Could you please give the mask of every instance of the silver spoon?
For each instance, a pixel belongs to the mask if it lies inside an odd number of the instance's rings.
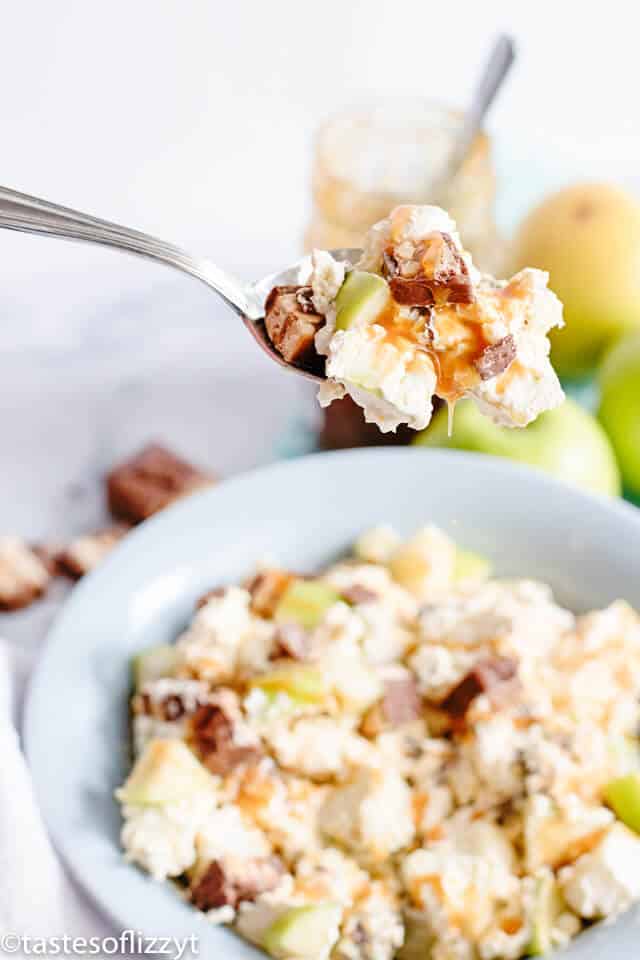
[[[484,119],[504,81],[515,59],[515,45],[512,37],[507,34],[500,34],[495,41],[474,92],[471,103],[464,115],[449,158],[444,179],[449,182],[455,179],[463,165],[472,144],[483,125]]]
[[[181,248],[141,232],[9,189],[0,187],[0,228],[35,234],[88,242],[114,248],[168,265],[199,279],[215,292],[232,309],[238,314],[262,350],[279,365],[314,381],[321,381],[325,378],[321,369],[313,369],[289,363],[276,351],[267,334],[264,322],[264,305],[267,295],[274,286],[297,283],[300,274],[310,271],[310,257],[306,256],[279,273],[272,274],[255,283],[244,284],[238,279],[223,271],[208,259],[193,256]],[[361,250],[332,250],[332,254],[337,260],[355,262],[361,256]]]

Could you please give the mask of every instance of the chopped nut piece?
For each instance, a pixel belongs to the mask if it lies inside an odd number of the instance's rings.
[[[509,366],[516,356],[516,345],[513,336],[509,334],[494,344],[486,346],[474,364],[483,381],[491,379],[503,373]]]
[[[253,901],[259,895],[274,889],[278,884],[285,870],[279,858],[273,856],[244,860],[229,857],[224,860],[213,861],[191,889],[191,900],[198,909],[206,911],[228,905],[234,908],[242,901]]]
[[[308,659],[311,649],[311,638],[309,633],[301,626],[291,623],[278,626],[275,636],[274,643],[269,659],[275,660],[285,657],[300,661]]]
[[[130,528],[123,524],[118,524],[98,532],[76,538],[64,549],[57,554],[56,558],[58,570],[73,578],[78,579],[92,571],[123,538]]]
[[[265,618],[272,617],[280,599],[293,579],[293,575],[284,571],[275,569],[269,569],[257,574],[249,583],[247,587],[251,595],[251,609],[253,613]]]
[[[107,477],[107,491],[109,507],[115,517],[134,524],[142,521],[180,498],[215,482],[214,477],[185,461],[169,450],[157,444],[151,444],[134,457],[114,468]]]
[[[0,610],[12,611],[27,606],[44,593],[50,581],[50,573],[45,564],[28,544],[16,537],[0,537]]]
[[[192,736],[196,750],[205,766],[214,774],[224,775],[240,763],[256,761],[261,755],[259,739],[245,723],[242,717],[237,697],[233,691],[224,689],[217,692],[208,703],[199,707],[192,718]]]
[[[315,354],[314,339],[318,327],[324,323],[324,317],[316,313],[313,307],[311,287],[279,286],[271,290],[265,304],[265,326],[271,341],[287,362],[299,362],[307,360]]]
[[[489,657],[479,662],[475,666],[454,688],[440,704],[440,709],[453,717],[464,717],[472,703],[477,697],[484,693],[492,695],[503,685],[512,680],[517,675],[517,662],[510,657]]]

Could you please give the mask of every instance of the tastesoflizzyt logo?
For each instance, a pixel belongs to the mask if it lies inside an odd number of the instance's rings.
[[[56,936],[47,938],[22,935],[14,932],[7,932],[0,934],[0,955],[53,957],[60,956],[91,956],[98,957],[121,956],[142,956],[165,957],[171,960],[186,960],[199,955],[199,939],[193,934],[185,938],[154,936],[147,936],[132,930],[125,930],[119,936],[95,937],[77,937],[66,935]]]

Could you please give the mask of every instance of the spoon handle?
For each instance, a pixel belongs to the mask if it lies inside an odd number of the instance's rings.
[[[89,242],[118,249],[168,265],[199,279],[213,290],[233,309],[243,317],[249,312],[249,303],[243,286],[238,280],[224,272],[207,259],[193,257],[180,247],[167,243],[147,234],[41,199],[6,188],[0,187],[0,228],[35,234]]]
[[[456,142],[450,166],[453,177],[458,172],[466,157],[472,142],[481,128],[485,116],[515,59],[515,46],[512,37],[507,34],[501,34],[496,40],[477,87],[471,104],[464,118],[464,123]]]

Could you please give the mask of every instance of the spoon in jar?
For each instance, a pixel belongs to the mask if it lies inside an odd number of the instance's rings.
[[[233,311],[239,315],[259,346],[270,358],[281,366],[319,383],[325,378],[322,366],[314,367],[288,363],[274,347],[267,333],[264,322],[266,298],[274,286],[298,284],[300,276],[309,275],[311,267],[310,257],[306,256],[280,272],[270,275],[255,283],[245,283],[225,272],[208,259],[194,256],[181,248],[144,233],[53,203],[0,186],[0,228],[21,232],[87,242],[117,249],[170,266],[200,280],[219,296]],[[361,250],[332,250],[334,259],[355,263],[361,255]]]
[[[455,179],[461,170],[476,137],[482,128],[485,117],[504,81],[515,59],[515,45],[512,37],[507,34],[500,34],[495,41],[474,92],[471,103],[465,113],[453,144],[442,179],[443,183],[452,183],[455,190]]]

